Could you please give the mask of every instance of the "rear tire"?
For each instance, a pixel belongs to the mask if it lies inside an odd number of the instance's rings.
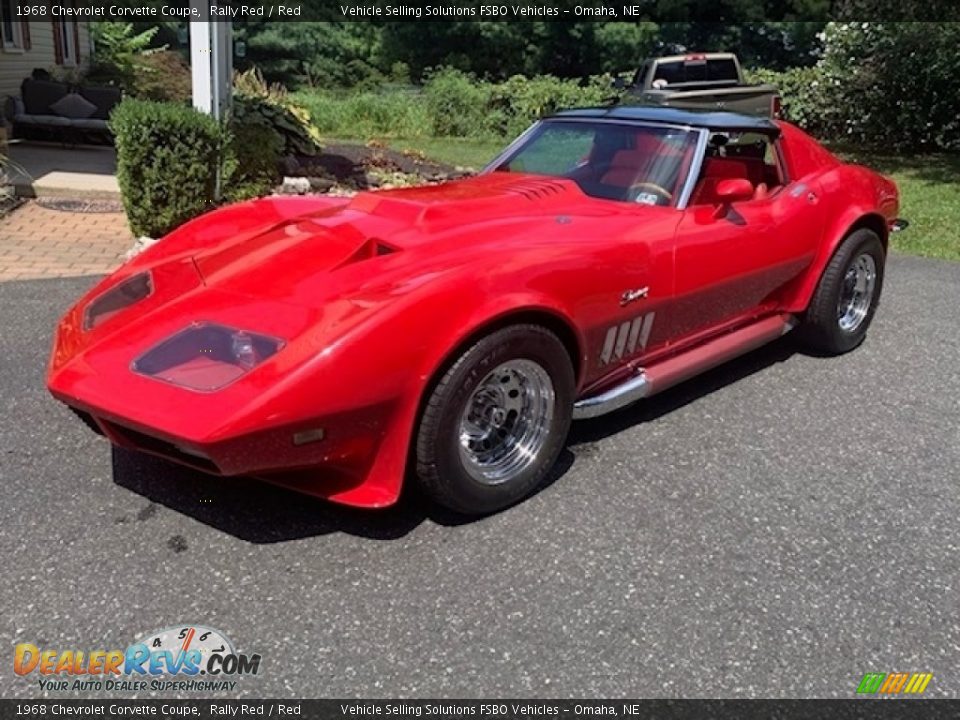
[[[468,515],[481,515],[501,510],[524,498],[541,484],[563,450],[571,422],[575,387],[573,368],[565,347],[555,335],[539,325],[510,325],[477,341],[458,358],[433,388],[422,414],[416,441],[416,467],[420,487],[436,502],[456,512]]]
[[[824,270],[804,318],[801,335],[808,345],[821,352],[836,355],[850,351],[862,343],[878,306],[884,274],[885,256],[883,245],[875,232],[864,228],[855,231],[845,238]]]

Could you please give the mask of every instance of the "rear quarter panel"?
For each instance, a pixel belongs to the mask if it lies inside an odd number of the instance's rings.
[[[853,228],[865,224],[877,230],[885,247],[888,239],[887,226],[897,215],[899,204],[897,188],[891,180],[868,168],[844,163],[812,138],[788,123],[780,123],[783,131],[782,147],[792,186],[800,182],[818,195],[818,203],[822,213],[824,230],[817,244],[817,251],[809,269],[785,295],[785,310],[797,313],[804,312],[809,304],[824,269],[840,244]]]

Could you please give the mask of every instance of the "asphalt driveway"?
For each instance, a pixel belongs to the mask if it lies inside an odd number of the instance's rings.
[[[14,676],[9,656],[18,641],[49,648],[121,649],[145,632],[182,623],[203,623],[223,630],[240,650],[263,655],[261,675],[240,680],[235,694],[272,697],[371,696],[437,697],[516,696],[850,696],[864,672],[933,671],[927,696],[960,695],[960,265],[896,256],[890,263],[883,304],[864,347],[842,358],[823,359],[798,353],[790,337],[614,417],[577,424],[555,481],[530,500],[500,515],[462,525],[413,496],[387,512],[356,512],[247,480],[212,479],[167,463],[112,449],[45,393],[42,380],[52,328],[58,315],[92,278],[0,283],[0,468],[1,644],[0,696],[40,696],[36,680]]]

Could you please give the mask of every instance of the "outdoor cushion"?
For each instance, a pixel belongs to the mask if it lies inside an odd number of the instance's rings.
[[[90,117],[102,120],[108,120],[111,112],[121,99],[121,91],[117,88],[105,86],[91,86],[89,87],[79,87],[79,94],[92,103],[96,105],[96,109]]]
[[[98,107],[95,104],[90,102],[80,95],[76,93],[70,93],[51,105],[50,108],[55,114],[71,119],[85,119],[91,117]]]
[[[108,126],[107,121],[94,118],[87,118],[85,119],[73,119],[70,123],[71,127],[92,130],[107,130]]]
[[[31,115],[44,115],[51,113],[50,106],[68,94],[69,90],[66,84],[57,82],[38,80],[26,78],[20,86],[26,114]]]
[[[73,121],[67,118],[55,115],[44,115],[23,114],[14,116],[14,122],[22,124],[69,127]]]

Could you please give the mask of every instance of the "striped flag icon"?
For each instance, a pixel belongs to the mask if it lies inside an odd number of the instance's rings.
[[[932,673],[917,673],[897,672],[895,673],[866,673],[861,680],[856,692],[860,694],[883,694],[888,695],[901,694],[920,694],[924,692],[932,679]]]

